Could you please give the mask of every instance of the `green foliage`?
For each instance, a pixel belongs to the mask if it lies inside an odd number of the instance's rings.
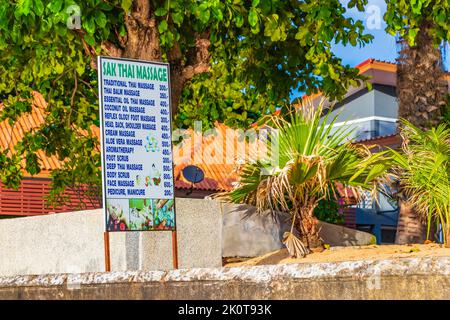
[[[268,141],[268,148],[278,146],[270,156],[244,165],[240,173],[240,180],[233,190],[223,196],[234,203],[248,203],[256,206],[259,212],[271,210],[288,212],[292,217],[292,227],[283,240],[290,254],[297,257],[309,254],[311,246],[321,246],[315,214],[319,213],[325,220],[332,221],[334,214],[326,209],[317,207],[321,200],[329,200],[336,194],[337,183],[352,189],[355,196],[359,199],[362,190],[370,190],[375,193],[384,180],[391,163],[386,151],[373,154],[365,147],[351,144],[348,138],[351,131],[345,126],[333,127],[336,117],[328,124],[329,111],[322,120],[322,106],[304,105],[293,111],[289,121],[272,116],[271,120],[273,133]],[[302,239],[297,238],[293,232],[294,226]]]
[[[247,126],[261,115],[274,110],[278,104],[289,102],[289,95],[292,89],[313,93],[320,90],[333,99],[344,95],[348,86],[365,79],[357,75],[357,70],[341,65],[341,60],[330,51],[332,42],[354,45],[363,45],[371,41],[371,35],[364,35],[363,22],[344,17],[345,9],[339,0],[301,1],[269,0],[265,1],[227,0],[196,1],[192,0],[149,0],[156,17],[163,59],[167,61],[169,51],[177,44],[183,54],[183,64],[188,61],[187,53],[195,46],[195,35],[202,32],[209,33],[212,70],[210,74],[196,77],[186,84],[176,122],[180,126],[189,126],[197,118],[210,125],[215,119],[234,126]],[[133,0],[88,0],[84,1],[62,0],[19,0],[0,2],[0,100],[4,103],[0,113],[0,120],[8,120],[13,125],[20,114],[31,111],[32,91],[39,91],[48,103],[44,125],[29,133],[15,148],[17,152],[13,158],[5,152],[2,157],[1,178],[10,187],[17,187],[19,182],[17,167],[21,160],[25,160],[25,170],[33,175],[40,172],[41,163],[35,152],[40,149],[64,162],[64,167],[52,176],[55,191],[85,183],[100,185],[100,177],[98,143],[91,131],[98,121],[97,84],[94,56],[101,53],[106,43],[120,47],[128,32],[123,19],[133,7]],[[68,24],[76,25],[76,14],[81,13],[81,29],[68,29]],[[354,0],[350,2],[361,10],[367,0]]]
[[[182,96],[182,102],[176,115],[174,115],[175,125],[178,127],[193,127],[194,122],[198,121],[202,122],[202,128],[206,130],[213,127],[214,123],[217,121],[231,127],[238,128],[248,128],[265,114],[275,112],[277,105],[270,99],[266,93],[260,93],[253,87],[237,81],[235,77],[226,67],[224,62],[218,62],[212,66],[211,74],[202,74],[198,76],[188,85],[184,89]],[[237,70],[232,71],[235,74]]]
[[[322,199],[318,202],[317,206],[314,210],[314,215],[321,221],[322,221],[334,224],[344,224],[344,218],[343,214],[339,213],[339,207],[337,200],[333,198],[328,199]]]
[[[268,158],[246,164],[241,171],[239,185],[227,195],[230,200],[237,203],[249,203],[257,206],[259,210],[271,209],[288,211],[294,214],[295,212],[317,207],[319,200],[328,199],[335,193],[336,183],[340,183],[344,186],[352,188],[357,196],[360,190],[375,190],[384,177],[390,165],[390,161],[385,152],[374,154],[362,146],[354,145],[347,139],[351,131],[343,125],[332,130],[332,126],[335,121],[336,116],[327,127],[329,112],[321,122],[322,107],[303,106],[293,113],[289,121],[272,117],[273,128],[277,130],[271,139],[272,143],[277,142],[278,149],[276,158]]]
[[[406,121],[403,121],[403,127],[401,133],[404,140],[409,142],[402,145],[402,154],[392,150],[397,165],[398,177],[402,186],[403,192],[408,196],[409,202],[415,210],[428,220],[428,230],[430,230],[431,222],[434,220],[442,224],[443,227],[450,231],[450,127],[444,123],[427,131],[423,131],[417,127]],[[446,244],[450,240],[446,238]],[[450,236],[449,232],[446,237]]]
[[[401,37],[407,41],[410,46],[415,45],[415,38],[423,22],[426,21],[431,23],[431,36],[436,46],[440,45],[443,41],[448,41],[450,38],[450,2],[447,0],[412,0],[408,1],[400,0],[385,0],[387,4],[387,11],[384,17],[387,24],[386,31],[395,36],[398,32]]]

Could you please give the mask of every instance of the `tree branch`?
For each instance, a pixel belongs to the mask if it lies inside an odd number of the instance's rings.
[[[104,41],[101,46],[103,50],[107,53],[108,56],[115,57],[121,57],[123,54],[123,50],[119,48],[111,42],[109,41]]]
[[[209,32],[204,32],[200,34],[196,34],[196,38],[195,47],[190,50],[187,57],[187,61],[182,72],[182,76],[185,81],[189,80],[194,76],[201,73],[209,72],[210,68],[210,59],[209,46],[210,48]]]
[[[195,46],[189,50],[186,56],[186,62],[183,61],[183,56],[178,43],[175,43],[168,55],[170,64],[171,78],[171,90],[172,112],[175,113],[178,107],[184,85],[188,81],[196,75],[210,71],[210,59],[209,46],[210,48],[209,32],[205,32],[201,33],[197,33],[196,36]]]

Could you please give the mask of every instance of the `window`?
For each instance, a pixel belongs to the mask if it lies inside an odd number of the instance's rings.
[[[387,243],[391,244],[395,243],[396,231],[396,227],[390,226],[381,226],[381,243]]]
[[[373,225],[357,225],[356,228],[357,230],[370,233],[373,234]]]

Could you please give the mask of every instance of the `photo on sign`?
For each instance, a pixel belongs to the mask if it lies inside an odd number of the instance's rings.
[[[108,199],[106,203],[107,218],[106,225],[106,231],[125,231],[129,230],[129,218],[128,220],[129,212],[129,208],[128,199]]]
[[[152,230],[153,226],[153,218],[152,199],[129,199],[129,226],[130,230],[140,230],[144,231],[148,230]]]
[[[154,225],[156,230],[173,230],[175,226],[174,199],[155,199],[153,208],[154,218]]]

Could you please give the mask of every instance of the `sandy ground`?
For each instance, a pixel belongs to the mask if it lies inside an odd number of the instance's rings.
[[[362,260],[375,260],[410,257],[443,256],[450,256],[450,248],[445,248],[438,244],[416,244],[412,245],[376,245],[348,247],[332,247],[321,252],[317,252],[310,254],[304,258],[296,259],[290,258],[286,249],[275,251],[259,257],[248,259],[230,258],[224,265],[227,267],[264,265],[277,264],[302,263],[321,262],[332,262]]]

